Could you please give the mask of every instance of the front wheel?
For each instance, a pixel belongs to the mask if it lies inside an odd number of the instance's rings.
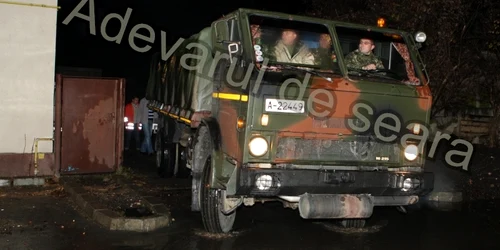
[[[227,233],[232,230],[233,225],[235,220],[236,211],[232,211],[229,215],[224,214],[221,210],[223,205],[223,201],[222,190],[212,189],[209,183],[210,178],[211,160],[211,156],[208,156],[204,167],[203,172],[201,183],[201,210],[202,220],[205,228],[208,232],[213,233]]]

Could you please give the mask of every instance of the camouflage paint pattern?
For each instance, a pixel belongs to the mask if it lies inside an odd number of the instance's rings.
[[[405,124],[416,120],[427,123],[430,109],[430,97],[423,91],[414,91],[403,85],[380,84],[368,82],[355,82],[340,78],[334,78],[332,83],[314,76],[311,81],[308,93],[316,89],[325,89],[336,99],[332,109],[326,109],[330,114],[327,120],[305,114],[268,113],[270,123],[266,126],[260,126],[260,115],[264,113],[265,98],[279,98],[277,92],[277,86],[269,86],[263,87],[262,95],[249,98],[254,102],[253,108],[249,113],[253,114],[253,133],[262,133],[271,136],[271,152],[267,158],[253,158],[247,154],[243,162],[303,163],[312,164],[345,164],[349,165],[356,164],[369,165],[369,163],[380,165],[382,163],[375,160],[375,156],[395,158],[400,160],[395,161],[391,159],[385,164],[395,166],[402,166],[404,163],[399,146],[399,139],[392,143],[377,143],[372,133],[368,134],[375,145],[375,149],[390,145],[389,149],[397,148],[397,153],[383,152],[368,159],[368,157],[356,158],[354,153],[350,154],[351,158],[333,154],[329,155],[326,151],[332,147],[325,144],[343,140],[348,142],[354,140],[360,143],[367,139],[368,135],[355,135],[347,124],[347,119],[353,117],[353,105],[357,103],[365,103],[371,106],[374,112],[372,116],[368,116],[373,127],[376,117],[385,112],[389,112],[398,116],[402,124],[400,131],[404,133],[410,133]],[[299,158],[300,150],[316,150],[322,149],[323,152],[316,151],[308,157]],[[297,141],[306,139],[313,143],[324,144],[322,145],[297,145]],[[291,144],[280,145],[280,139],[290,138]],[[325,110],[321,105],[315,105],[314,109],[318,111]],[[304,100],[307,104],[307,94],[306,94]],[[293,100],[296,96],[291,96],[288,98]],[[290,92],[295,88],[289,87]],[[280,153],[284,149],[286,154]],[[320,94],[316,98],[321,99]],[[389,96],[388,93],[395,93]]]

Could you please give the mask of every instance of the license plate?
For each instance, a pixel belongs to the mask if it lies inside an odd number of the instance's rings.
[[[304,113],[305,107],[305,102],[302,100],[295,100],[275,99],[266,99],[265,107],[265,111],[270,112],[294,113]]]

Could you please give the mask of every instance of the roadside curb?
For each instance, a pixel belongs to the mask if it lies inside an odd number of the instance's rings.
[[[154,197],[143,197],[142,200],[152,211],[155,215],[142,218],[126,218],[107,208],[100,204],[92,197],[86,194],[82,186],[62,179],[60,181],[63,186],[65,191],[69,194],[73,200],[83,211],[89,217],[103,226],[110,230],[123,231],[150,232],[165,227],[170,226],[171,220],[171,215],[169,209]]]

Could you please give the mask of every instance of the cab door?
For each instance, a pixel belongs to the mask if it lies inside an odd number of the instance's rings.
[[[241,154],[242,150],[239,141],[243,139],[244,133],[238,127],[238,119],[243,117],[246,113],[241,111],[246,108],[248,100],[248,96],[244,94],[246,91],[245,77],[244,77],[247,67],[243,61],[241,31],[237,17],[230,17],[213,23],[213,45],[215,56],[214,61],[218,61],[218,67],[215,73],[214,78],[213,110],[219,123],[222,136],[222,149],[225,154],[235,159],[241,159]]]

